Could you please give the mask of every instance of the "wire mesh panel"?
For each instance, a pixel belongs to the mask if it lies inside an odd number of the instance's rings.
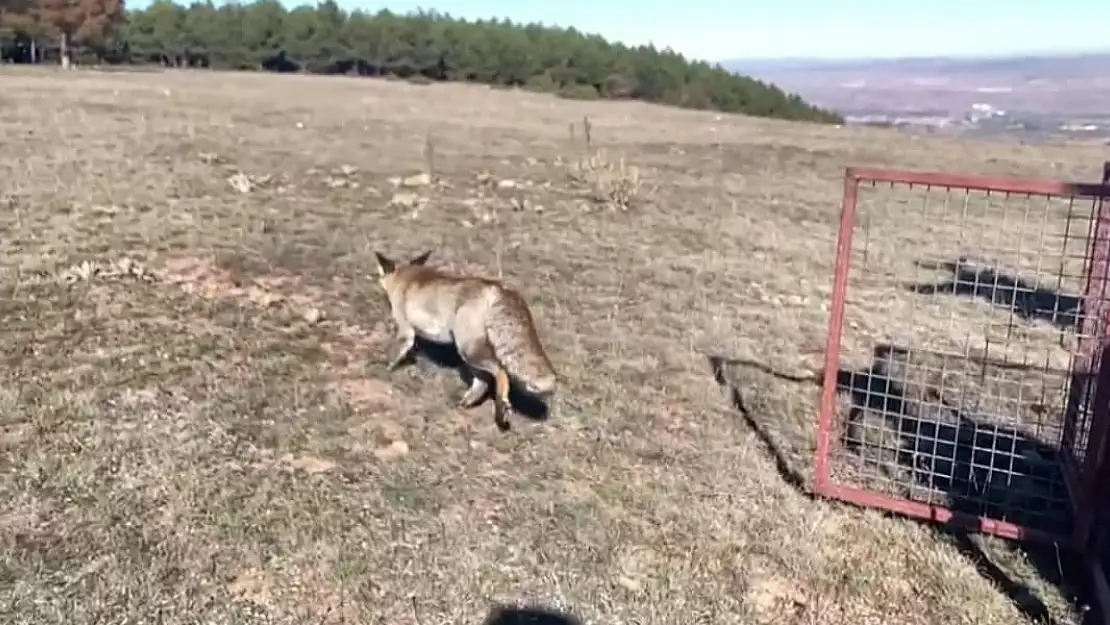
[[[1105,186],[880,170],[849,170],[846,179],[818,438],[815,487],[822,495],[1005,536],[1073,542],[1089,519],[1095,464],[1087,450],[1102,434],[1106,419],[1094,409],[1110,386],[1097,383],[1096,374],[1106,336],[1108,231],[1099,219]]]

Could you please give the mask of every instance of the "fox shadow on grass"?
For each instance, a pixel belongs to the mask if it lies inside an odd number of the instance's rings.
[[[926,295],[945,294],[960,297],[978,298],[998,307],[1011,311],[1018,317],[1028,321],[1039,319],[1046,321],[1063,330],[1078,328],[1083,316],[1082,298],[1033,284],[1022,278],[989,266],[971,262],[964,256],[953,262],[916,261],[916,265],[925,269],[944,271],[950,276],[936,282],[907,284],[902,286],[909,292]]]
[[[454,370],[463,385],[463,390],[469,387],[475,374],[471,368],[466,365],[454,345],[437,343],[425,340],[418,336],[416,340],[416,348],[415,353],[438,368]],[[546,421],[550,415],[550,408],[546,400],[523,390],[513,379],[510,392],[510,402],[515,413],[532,421]],[[483,372],[478,372],[478,375],[486,376],[489,389],[481,405],[485,405],[485,400],[491,399],[495,387],[492,377]]]
[[[487,618],[483,621],[483,625],[582,625],[579,619],[569,614],[551,609],[536,606],[528,607],[522,607],[503,605],[496,605],[490,611]]]
[[[1014,482],[1027,481],[1063,480],[1050,472],[1058,470],[1057,450],[1013,428],[999,427],[944,401],[942,397],[915,398],[908,393],[903,371],[896,362],[907,357],[908,351],[888,344],[875,347],[871,366],[861,370],[837,370],[837,388],[849,413],[842,418],[846,426],[861,422],[866,413],[892,426],[901,442],[893,463],[902,470],[908,484],[945,493],[958,519],[939,529],[985,576],[1002,589],[1018,608],[1035,622],[1056,623],[1048,608],[1031,587],[1014,578],[991,559],[968,529],[976,515],[987,513],[994,517],[1001,513],[1013,520],[1013,509],[1020,509],[1037,490],[1033,485]],[[770,455],[785,482],[810,497],[801,473],[786,448],[759,420],[740,388],[743,384],[725,371],[736,368],[759,372],[787,382],[821,385],[823,374],[797,376],[777,372],[763,363],[712,356],[708,359],[715,381],[724,390],[731,409],[740,415]],[[1031,542],[1019,546],[1044,579],[1059,587],[1080,606],[1090,606],[1081,559]],[[982,469],[996,464],[985,456],[1000,452],[1015,458],[1007,484],[1000,484]],[[861,450],[846,439],[847,427],[841,427],[842,447],[859,455]],[[1071,521],[1069,515],[1056,520],[1058,525],[1041,529],[1060,531]]]

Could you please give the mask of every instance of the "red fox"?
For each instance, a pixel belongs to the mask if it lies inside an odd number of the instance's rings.
[[[501,431],[508,430],[512,407],[509,402],[510,376],[531,393],[543,397],[553,394],[557,381],[557,375],[540,341],[530,310],[520,293],[498,281],[478,277],[453,275],[441,269],[426,266],[431,250],[401,264],[375,251],[380,283],[388,298],[401,349],[386,368],[392,373],[414,353],[416,336],[435,343],[453,344],[473,374],[473,381],[459,402],[459,407],[466,409],[476,406],[485,396],[489,385],[478,372],[488,373],[495,381],[495,423]]]

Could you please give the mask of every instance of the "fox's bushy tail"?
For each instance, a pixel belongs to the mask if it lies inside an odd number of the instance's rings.
[[[491,298],[490,307],[485,323],[486,335],[496,357],[508,371],[510,375],[524,385],[525,389],[534,394],[547,395],[554,392],[557,382],[557,375],[542,345],[529,309],[523,297],[516,291],[506,288],[498,288]]]

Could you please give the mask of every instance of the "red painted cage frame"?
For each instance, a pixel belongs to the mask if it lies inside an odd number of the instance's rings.
[[[1110,356],[1110,339],[1104,330],[1110,320],[1110,303],[1097,295],[1106,292],[1110,275],[1110,201],[1110,184],[1073,183],[1050,180],[966,175],[878,168],[848,168],[845,174],[837,246],[817,433],[814,485],[815,495],[866,507],[882,509],[905,516],[1016,540],[1045,541],[1083,552],[1098,540],[1110,541],[1110,531],[1104,533],[1102,526],[1110,522],[1110,500],[1110,490],[1103,496],[1099,487],[1110,484],[1110,464],[1107,460],[1110,433],[1110,365],[1091,372],[1096,354]],[[865,182],[1019,195],[1093,200],[1095,222],[1089,244],[1085,279],[1083,335],[1075,370],[1095,373],[1096,387],[1087,450],[1081,467],[1076,467],[1066,453],[1062,454],[1075,523],[1069,536],[1052,535],[1009,522],[956,512],[946,507],[882,494],[855,486],[833,483],[831,472],[832,437],[837,430],[837,373],[840,363],[853,239],[858,212],[859,186]],[[1097,577],[1103,575],[1095,557],[1093,565]]]

